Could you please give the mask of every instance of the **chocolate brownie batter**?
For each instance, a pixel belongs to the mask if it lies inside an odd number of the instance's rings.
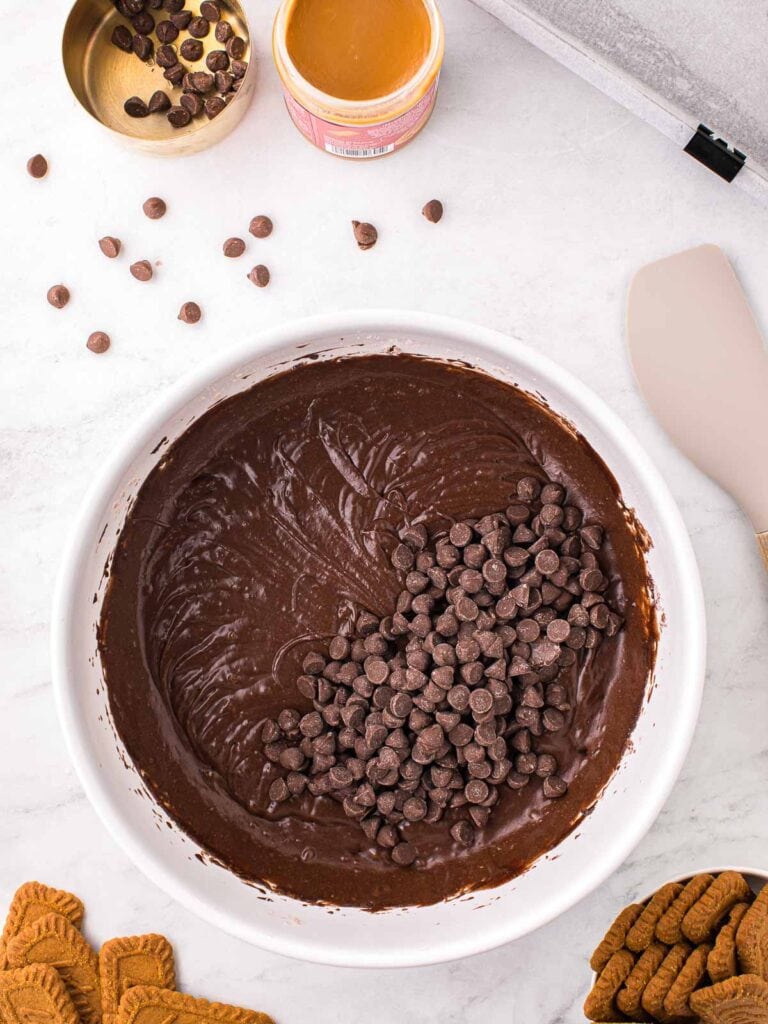
[[[500,884],[560,842],[594,803],[617,766],[641,706],[655,654],[655,624],[641,539],[620,498],[615,479],[588,443],[531,396],[475,370],[416,357],[390,355],[304,363],[217,405],[184,433],[144,482],[118,541],[100,627],[100,646],[114,722],[137,769],[174,820],[216,858],[245,878],[304,899],[372,908],[431,903],[463,891]],[[455,842],[445,824],[408,823],[407,838],[417,851],[416,865],[404,869],[391,861],[329,797],[304,795],[276,806],[267,794],[280,769],[265,759],[260,729],[286,707],[313,710],[295,688],[303,660],[365,609],[379,616],[391,614],[402,585],[389,559],[405,522],[422,521],[433,536],[458,520],[504,509],[524,476],[546,477],[565,486],[571,503],[607,530],[599,564],[611,584],[606,596],[626,621],[622,629],[559,674],[573,704],[566,729],[541,739],[539,748],[554,754],[569,790],[561,800],[546,800],[539,785],[513,790],[503,786],[488,823],[468,850]]]

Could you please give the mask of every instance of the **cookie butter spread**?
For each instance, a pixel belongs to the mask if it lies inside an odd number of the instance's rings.
[[[138,771],[174,820],[217,859],[244,877],[304,899],[378,908],[438,901],[455,893],[505,882],[559,842],[594,803],[618,764],[641,706],[654,657],[655,622],[641,543],[609,470],[586,441],[530,395],[475,370],[417,357],[389,355],[306,362],[217,405],[181,435],[146,479],[128,515],[114,555],[98,638],[114,722]]]
[[[288,16],[286,35],[287,49],[299,73],[316,88],[337,99],[356,101],[374,100],[392,94],[410,81],[423,65],[429,52],[431,39],[430,21],[423,0],[294,0]]]

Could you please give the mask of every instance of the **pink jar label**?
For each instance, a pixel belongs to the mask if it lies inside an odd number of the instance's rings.
[[[330,122],[313,115],[296,100],[288,91],[284,90],[286,106],[295,125],[310,142],[332,154],[348,158],[365,159],[376,157],[390,153],[410,140],[424,125],[432,112],[437,94],[438,78],[423,97],[411,108],[392,120],[358,127]]]

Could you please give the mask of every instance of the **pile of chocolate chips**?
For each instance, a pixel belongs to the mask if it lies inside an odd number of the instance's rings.
[[[261,738],[266,759],[287,771],[272,782],[268,795],[275,805],[301,796],[304,792],[336,799],[371,841],[390,851],[394,862],[404,867],[415,861],[415,848],[404,839],[409,822],[439,823],[450,808],[454,841],[468,847],[491,816],[502,783],[517,791],[532,783],[541,785],[545,798],[561,798],[568,790],[554,755],[538,751],[540,737],[566,729],[572,705],[559,673],[621,628],[622,619],[605,600],[609,584],[598,563],[605,532],[598,523],[584,523],[580,509],[566,503],[566,492],[560,484],[528,477],[519,480],[515,501],[505,511],[455,523],[448,534],[431,538],[421,523],[404,527],[390,560],[405,582],[393,614],[381,618],[364,610],[348,635],[334,636],[324,653],[308,653],[296,687],[315,709],[307,714],[290,707],[264,724]]]
[[[177,105],[164,89],[155,91],[147,102],[137,96],[130,97],[124,104],[125,111],[130,117],[141,118],[156,113],[165,113],[170,124],[178,129],[184,127],[203,112],[210,120],[221,113],[241,87],[248,65],[243,59],[248,45],[222,17],[222,10],[218,0],[202,0],[199,17],[184,8],[184,0],[112,0],[118,12],[129,21],[133,30],[122,24],[116,26],[111,37],[112,43],[123,51],[136,54],[142,61],[149,61],[153,55],[170,88],[181,88],[182,92]],[[223,47],[209,52],[206,58],[207,71],[192,71],[179,61],[179,55],[186,61],[194,63],[202,59],[204,52],[203,40],[208,35],[214,23],[216,40]],[[176,48],[178,38],[185,30],[189,36]],[[161,9],[164,16],[157,18],[150,11]],[[152,37],[152,32],[157,37],[157,47]]]

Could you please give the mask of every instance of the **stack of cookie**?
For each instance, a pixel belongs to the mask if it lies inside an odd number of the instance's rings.
[[[199,999],[176,991],[174,953],[165,937],[153,934],[108,940],[97,955],[79,930],[85,910],[81,901],[72,894],[31,881],[22,886],[14,896],[0,940],[0,1024],[155,1024],[172,1021],[176,1024],[273,1024],[271,1018],[261,1013]]]
[[[589,960],[597,978],[583,1009],[592,1022],[657,1021],[661,1024],[698,1019],[706,1024],[768,1024],[768,886],[755,898],[744,876],[732,870],[717,875],[699,874],[684,883],[671,882],[663,886],[644,904],[633,904],[622,910]]]

